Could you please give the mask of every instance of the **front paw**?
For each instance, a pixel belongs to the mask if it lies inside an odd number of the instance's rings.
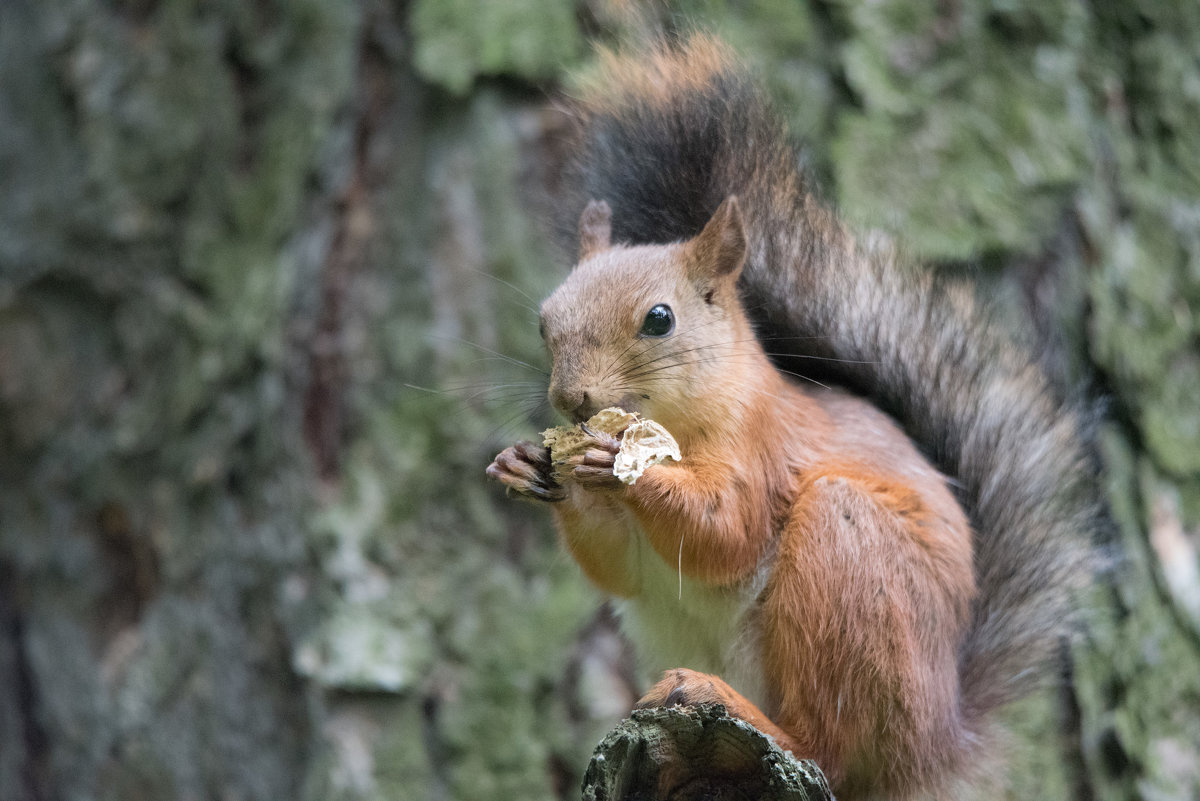
[[[562,501],[566,496],[566,491],[554,477],[549,453],[546,448],[531,442],[521,442],[499,453],[486,470],[487,475],[503,484],[510,493],[524,498],[546,502]]]

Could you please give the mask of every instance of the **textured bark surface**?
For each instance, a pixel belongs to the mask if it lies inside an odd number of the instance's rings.
[[[555,183],[559,119],[544,105],[589,59],[587,42],[636,40],[646,27],[616,0],[405,1],[9,0],[0,4],[0,624],[0,799],[328,799],[575,798],[591,750],[645,687],[611,618],[554,542],[543,511],[505,500],[481,473],[495,451],[547,423],[534,307],[563,270],[539,226]],[[1200,6],[1191,0],[1142,3],[688,2],[661,13],[668,23],[697,18],[747,54],[809,145],[809,162],[843,212],[944,269],[971,271],[1017,325],[1047,344],[1052,369],[1108,401],[1101,449],[1114,516],[1113,568],[1096,592],[1091,626],[1074,646],[1062,683],[1015,709],[1009,796],[1057,799],[1182,799],[1200,796],[1200,131]]]
[[[605,737],[597,747],[583,779],[583,801],[622,801],[626,799],[673,799],[677,801],[707,800],[735,801],[755,799],[762,801],[828,801],[833,798],[823,775],[812,761],[799,761],[779,749],[770,739],[741,720],[729,717],[722,706],[637,710]]]

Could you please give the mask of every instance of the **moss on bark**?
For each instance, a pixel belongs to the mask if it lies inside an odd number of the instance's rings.
[[[586,624],[597,601],[556,546],[542,513],[507,502],[481,475],[491,453],[540,423],[538,373],[492,360],[498,352],[536,366],[541,355],[532,310],[560,269],[536,224],[559,157],[554,116],[542,110],[544,95],[587,59],[586,40],[642,37],[647,19],[620,2],[390,3],[16,0],[0,7],[0,409],[0,798],[442,798],[574,796],[590,748],[637,691],[610,618]],[[1043,797],[1184,798],[1198,794],[1200,434],[1197,307],[1200,302],[1200,5],[1184,0],[1140,4],[684,2],[655,17],[677,27],[697,18],[746,53],[803,136],[829,196],[856,222],[889,231],[905,248],[1011,288],[1009,312],[1057,345],[1054,363],[1109,399],[1103,450],[1115,520],[1114,568],[1097,594],[1093,624],[1073,650],[1076,692],[1052,692],[1013,712],[1023,731],[1013,774],[1032,777]]]

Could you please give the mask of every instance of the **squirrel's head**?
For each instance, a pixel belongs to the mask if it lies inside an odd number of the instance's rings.
[[[708,412],[728,380],[735,380],[747,350],[758,349],[738,298],[736,284],[746,258],[747,245],[742,216],[736,198],[730,197],[723,202],[700,234],[691,240],[667,245],[615,246],[611,243],[611,210],[604,201],[591,201],[580,218],[580,260],[566,280],[541,306],[541,333],[553,360],[549,396],[555,408],[573,421],[583,421],[602,408],[614,406],[641,413],[675,431]]]

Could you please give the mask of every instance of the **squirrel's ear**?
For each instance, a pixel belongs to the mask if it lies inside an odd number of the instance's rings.
[[[742,214],[736,196],[731,195],[723,201],[699,235],[690,243],[691,255],[689,262],[689,272],[692,279],[707,290],[712,289],[723,280],[736,281],[746,260],[747,245]]]
[[[600,200],[591,200],[581,214],[579,225],[579,241],[580,245],[578,260],[582,262],[587,258],[610,246],[611,238],[611,210],[607,202]]]

